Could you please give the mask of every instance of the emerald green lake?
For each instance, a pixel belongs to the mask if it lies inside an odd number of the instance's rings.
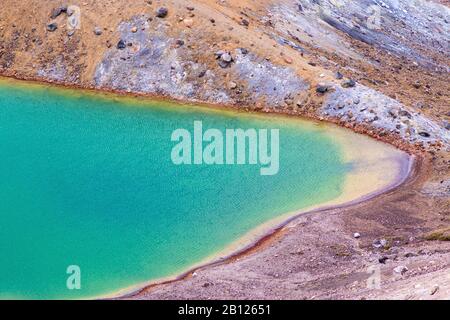
[[[0,299],[14,298],[33,299],[74,299],[107,295],[122,289],[160,278],[175,275],[219,252],[258,226],[278,216],[337,198],[343,191],[343,185],[350,166],[343,161],[342,150],[321,127],[278,117],[268,117],[228,112],[209,111],[205,108],[174,105],[159,102],[125,99],[47,87],[18,85],[13,82],[0,83]],[[280,143],[279,173],[272,176],[262,176],[258,165],[174,165],[171,160],[172,132],[179,128],[192,129],[195,120],[201,120],[205,129],[250,128],[279,129]],[[69,290],[66,285],[67,269],[72,264],[81,268],[81,290]]]

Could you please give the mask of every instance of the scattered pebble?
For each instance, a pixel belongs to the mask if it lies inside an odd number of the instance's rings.
[[[438,292],[440,287],[437,285],[435,285],[430,291],[430,295],[434,295],[435,294]]]
[[[227,52],[223,54],[222,53],[221,60],[227,62],[231,62],[233,59],[230,53]]]
[[[215,53],[216,59],[220,60],[218,61],[220,67],[225,68],[229,67],[234,60],[231,54],[231,53],[221,50]]]
[[[346,88],[350,88],[355,87],[356,83],[354,80],[350,79],[347,80],[342,83],[342,87]]]
[[[373,243],[373,247],[378,248],[386,247],[387,243],[387,240],[383,239],[379,239],[381,240],[374,240]]]
[[[63,13],[66,13],[68,8],[67,6],[60,6],[62,7],[58,7],[52,10],[51,15],[50,14],[51,19],[55,19]]]
[[[239,51],[240,49],[241,54],[246,55],[249,53],[248,49],[244,48],[240,48]]]
[[[121,39],[118,43],[117,46],[118,49],[121,50],[125,49],[126,47],[126,42],[125,44],[124,40]]]
[[[442,123],[443,127],[447,130],[450,130],[450,122],[444,120]]]
[[[288,56],[284,56],[283,60],[284,58],[284,60],[287,64],[291,64],[293,63],[293,59],[292,58]]]
[[[387,263],[386,262],[389,258],[385,256],[384,256],[382,257],[381,257],[378,259],[379,263],[383,264]]]
[[[156,16],[159,18],[165,18],[168,14],[168,9],[164,7],[161,7],[156,10]]]
[[[94,34],[98,36],[102,34],[102,29],[98,27],[97,26],[94,30]]]
[[[396,266],[398,267],[394,268],[394,272],[399,274],[404,275],[408,270],[409,269],[405,266]]]
[[[52,32],[56,31],[58,27],[56,23],[51,23],[47,25],[47,31]]]
[[[237,88],[237,84],[235,82],[231,81],[228,85],[229,89],[233,90],[233,89]]]
[[[248,27],[249,25],[249,21],[245,19],[242,19],[240,23],[242,25]]]
[[[176,41],[176,47],[180,47],[184,45],[185,43],[183,40],[179,39],[177,40]]]
[[[323,94],[327,92],[329,90],[329,86],[325,84],[321,83],[319,83],[316,88],[316,92],[319,93]]]

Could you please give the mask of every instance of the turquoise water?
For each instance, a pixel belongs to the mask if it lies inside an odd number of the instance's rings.
[[[302,124],[282,118],[254,117],[236,113],[214,112],[201,108],[161,105],[163,103],[134,101],[92,95],[45,87],[35,89],[4,82],[0,89],[0,298],[69,299],[98,296],[154,279],[176,274],[222,249],[257,226],[281,214],[333,199],[340,195],[348,166],[341,161],[341,150],[320,127]],[[242,165],[238,166],[174,166],[170,157],[172,147],[171,134],[176,128],[192,128],[194,120],[202,120],[204,128],[280,128],[280,172],[273,176],[260,176],[259,166]],[[78,265],[81,270],[81,290],[68,290],[66,269],[69,265]]]

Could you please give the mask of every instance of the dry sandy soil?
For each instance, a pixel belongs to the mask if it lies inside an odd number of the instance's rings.
[[[148,95],[267,112],[281,112],[333,122],[393,144],[416,155],[416,166],[408,181],[395,190],[366,202],[343,209],[304,215],[245,253],[218,264],[190,272],[177,281],[149,287],[125,298],[150,299],[184,298],[363,299],[450,299],[450,150],[449,42],[450,16],[449,1],[307,0],[234,0],[156,1],[92,0],[78,1],[2,0],[0,15],[0,75],[96,89]],[[370,270],[380,271],[381,287],[368,289],[366,281],[372,279]],[[166,17],[157,17],[156,12],[161,6],[169,9]]]

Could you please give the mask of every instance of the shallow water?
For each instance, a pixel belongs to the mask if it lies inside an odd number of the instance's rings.
[[[222,250],[254,228],[282,214],[332,200],[341,195],[346,175],[352,167],[343,161],[342,150],[320,126],[279,117],[267,117],[227,112],[210,111],[200,108],[93,95],[52,88],[0,83],[0,298],[79,298],[103,295],[147,281],[176,274]],[[171,133],[178,128],[192,128],[194,120],[202,120],[205,128],[280,128],[280,170],[276,176],[260,176],[259,166],[245,165],[236,166],[220,165],[175,166],[171,160]],[[81,290],[68,290],[66,269],[69,265],[78,265],[81,270]]]

